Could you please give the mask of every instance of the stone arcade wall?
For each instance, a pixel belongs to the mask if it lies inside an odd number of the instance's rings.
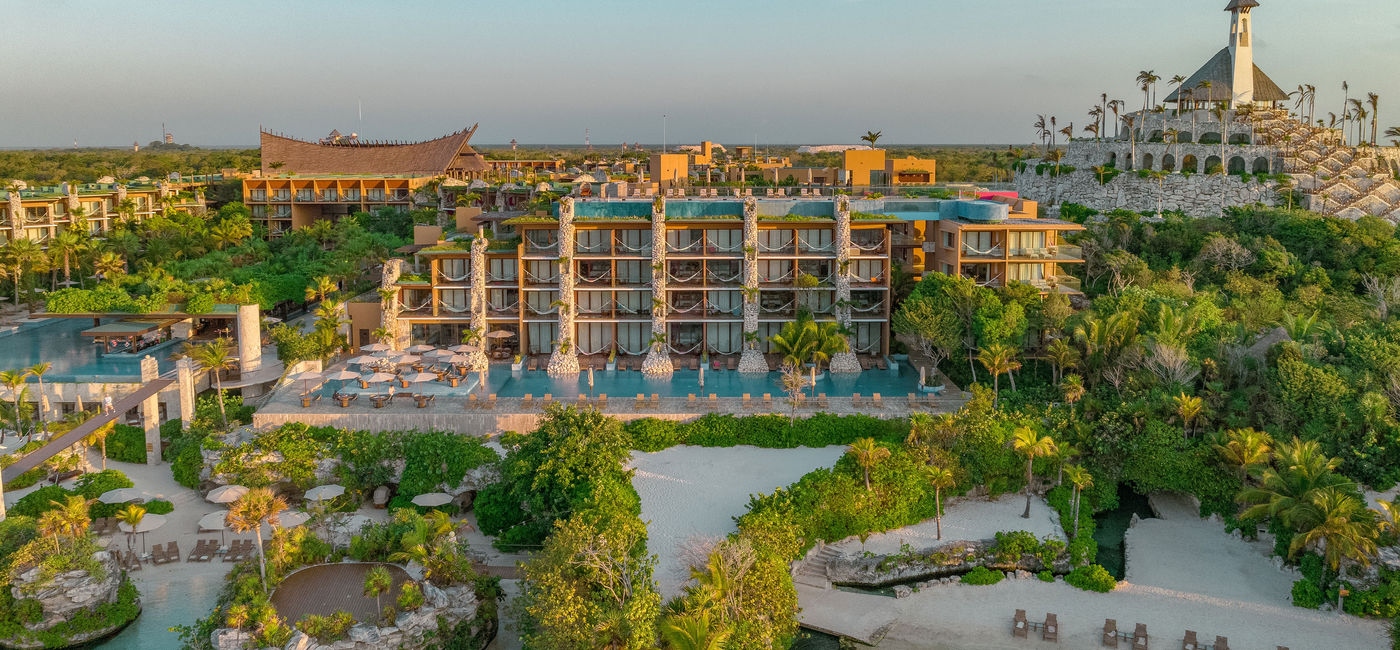
[[[1140,178],[1136,172],[1126,171],[1102,185],[1091,170],[1081,168],[1071,173],[1053,177],[1048,169],[1043,175],[1036,175],[1033,169],[1029,168],[1024,172],[1017,174],[1014,184],[1019,195],[1045,204],[1049,217],[1058,215],[1059,205],[1067,202],[1079,204],[1101,211],[1120,209],[1142,212],[1157,210],[1160,195],[1162,211],[1180,210],[1191,216],[1214,216],[1220,212],[1222,192],[1226,208],[1262,204],[1269,206],[1280,205],[1275,182],[1243,181],[1237,176],[1196,174],[1169,174],[1161,180]]]

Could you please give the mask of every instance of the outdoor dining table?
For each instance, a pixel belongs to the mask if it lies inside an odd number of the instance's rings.
[[[383,408],[385,404],[390,398],[390,396],[386,394],[379,394],[371,396],[374,402],[374,408]]]

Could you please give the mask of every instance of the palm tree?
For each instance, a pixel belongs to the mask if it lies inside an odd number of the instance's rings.
[[[774,352],[780,355],[784,364],[800,368],[813,359],[813,353],[820,344],[818,328],[810,316],[803,313],[797,320],[786,323],[779,332],[770,338],[770,343]]]
[[[93,262],[94,275],[103,280],[109,280],[115,284],[118,277],[125,273],[126,269],[126,263],[120,256],[113,252],[109,251],[103,251]]]
[[[791,407],[790,426],[795,425],[795,417],[805,388],[807,384],[807,379],[797,367],[790,364],[783,364],[780,380],[780,385],[787,394],[789,403]]]
[[[28,375],[28,370],[8,370],[0,372],[0,384],[6,387],[11,393],[14,415],[14,430],[17,437],[23,430],[21,423],[21,402]],[[0,430],[0,443],[4,442],[4,432]]]
[[[55,546],[55,553],[60,552],[59,537],[64,531],[65,525],[62,515],[58,510],[49,510],[42,513],[37,520],[37,529],[41,536],[47,537],[51,537]]]
[[[84,439],[83,443],[89,447],[98,446],[100,450],[101,460],[101,467],[104,472],[107,468],[106,463],[107,458],[105,450],[106,438],[114,431],[115,419],[104,425],[98,427]]]
[[[871,148],[875,148],[877,142],[882,136],[882,132],[878,131],[868,131],[865,135],[860,137],[861,140],[868,142]]]
[[[1242,482],[1248,477],[1252,470],[1267,465],[1271,456],[1273,440],[1268,433],[1257,431],[1251,428],[1227,431],[1221,443],[1214,445],[1216,450],[1227,463],[1237,467]]]
[[[376,611],[380,611],[380,598],[382,594],[386,593],[392,588],[393,580],[386,568],[382,565],[375,565],[366,574],[363,589],[364,596],[368,597],[373,596],[376,600]]]
[[[140,524],[147,512],[145,508],[140,505],[135,504],[131,504],[116,513],[115,517],[119,522],[127,524],[133,530],[127,533],[127,545],[129,551],[132,545],[131,543],[135,528]]]
[[[215,241],[216,248],[220,250],[230,246],[235,246],[252,235],[252,229],[250,224],[244,220],[238,219],[225,219],[211,227],[209,232]]]
[[[1186,395],[1183,391],[1179,395],[1172,398],[1176,408],[1176,413],[1181,420],[1183,425],[1183,435],[1188,438],[1190,437],[1191,425],[1201,414],[1203,410],[1203,400],[1199,397]]]
[[[1310,498],[1311,505],[1316,509],[1316,519],[1294,536],[1289,547],[1289,557],[1295,557],[1301,551],[1315,544],[1322,544],[1323,556],[1329,566],[1335,571],[1339,571],[1343,562],[1351,561],[1367,566],[1370,562],[1370,556],[1377,551],[1376,540],[1378,532],[1373,513],[1367,509],[1360,498],[1336,486],[1328,486],[1317,490]]]
[[[1156,76],[1154,71],[1143,70],[1139,73],[1136,79],[1137,83],[1144,94],[1143,114],[1147,112],[1149,107],[1150,91],[1152,87],[1160,77]]]
[[[1048,140],[1050,132],[1047,123],[1045,115],[1039,114],[1033,126],[1036,132],[1037,137],[1041,138],[1042,148],[1048,149]]]
[[[39,362],[27,369],[26,372],[37,379],[39,394],[39,401],[38,418],[45,436],[47,436],[47,429],[46,414],[49,409],[49,401],[45,389],[43,377],[52,367],[52,362]]]
[[[1052,366],[1052,383],[1058,383],[1064,370],[1076,368],[1079,361],[1079,353],[1063,338],[1055,338],[1046,348],[1046,359],[1050,361]]]
[[[1108,101],[1107,106],[1112,113],[1115,126],[1114,136],[1116,140],[1120,135],[1119,127],[1120,123],[1119,115],[1125,104],[1124,100],[1118,99]],[[1106,121],[1103,129],[1106,131]]]
[[[1326,457],[1317,441],[1304,442],[1295,437],[1291,442],[1279,444],[1275,456],[1275,468],[1264,469],[1257,486],[1244,488],[1239,494],[1236,500],[1249,506],[1240,514],[1241,518],[1261,520],[1267,517],[1275,517],[1289,527],[1300,528],[1310,520],[1315,518],[1311,498],[1314,491],[1323,488],[1349,484],[1348,479],[1333,472],[1340,464],[1340,459]]]
[[[1070,480],[1072,487],[1071,512],[1074,523],[1073,536],[1077,538],[1079,529],[1080,514],[1080,503],[1083,490],[1093,486],[1093,475],[1081,465],[1071,465],[1065,469],[1065,474]]]
[[[935,505],[936,539],[941,540],[941,490],[950,489],[956,486],[956,480],[952,472],[945,468],[934,466],[924,466],[923,472],[930,485],[935,489]]]
[[[1377,146],[1378,122],[1378,112],[1379,94],[1372,92],[1368,94],[1367,104],[1371,107],[1370,113],[1371,119],[1371,138],[1370,142],[1372,146]]]
[[[1349,116],[1348,117],[1347,108],[1350,104],[1349,91],[1349,86],[1348,82],[1344,80],[1342,86],[1344,93],[1343,111],[1341,115],[1341,120],[1343,139],[1341,144],[1346,145],[1347,124]]]
[[[1178,99],[1176,103],[1176,116],[1179,118],[1182,104],[1181,86],[1187,78],[1180,74],[1174,76],[1169,80],[1169,84],[1177,86],[1178,92]]]
[[[658,625],[660,634],[668,649],[677,650],[724,650],[734,630],[720,622],[712,622],[709,613],[704,611],[664,616]]]
[[[25,273],[33,271],[39,265],[43,264],[48,258],[44,250],[34,240],[24,239],[12,239],[0,249],[0,258],[8,269],[10,276],[14,283],[14,295],[15,305],[19,304],[22,281]]]
[[[1386,138],[1391,139],[1393,145],[1399,147],[1400,147],[1400,126],[1392,126],[1387,129],[1384,134]]]
[[[1079,374],[1069,374],[1060,382],[1060,386],[1065,402],[1070,405],[1071,415],[1072,419],[1074,415],[1074,404],[1082,398],[1086,392],[1086,389]]]
[[[75,258],[88,250],[89,244],[82,234],[72,229],[65,229],[49,240],[48,251],[56,262],[55,266],[62,266],[65,284],[72,283],[72,263]]]
[[[59,514],[64,534],[73,538],[79,537],[86,533],[92,523],[89,514],[89,502],[80,495],[68,495],[62,501],[54,500],[50,503],[57,507],[49,512],[55,512]]]
[[[1054,440],[1049,436],[1037,437],[1034,431],[1028,427],[1022,426],[1016,429],[1013,435],[1012,444],[1014,449],[1026,456],[1026,485],[1025,489],[1026,501],[1026,506],[1022,517],[1028,519],[1030,515],[1031,498],[1033,475],[1033,460],[1038,457],[1047,457],[1056,453],[1057,446]]]
[[[313,279],[311,285],[306,288],[305,295],[307,301],[318,300],[324,301],[328,295],[335,293],[338,289],[337,283],[328,276],[323,275]]]
[[[229,345],[226,339],[221,338],[203,344],[193,345],[188,345],[184,353],[202,368],[211,372],[216,388],[216,401],[219,407],[223,429],[228,430],[228,424],[221,380],[221,371],[235,367]]]
[[[889,449],[879,445],[872,437],[858,439],[848,447],[847,453],[854,456],[856,461],[863,469],[864,480],[867,491],[871,491],[870,478],[870,469],[881,461],[890,457],[891,453]]]
[[[999,404],[999,375],[1008,374],[1021,365],[1015,360],[1016,349],[1008,345],[998,343],[985,346],[979,351],[977,359],[994,377],[994,406]],[[1015,390],[1013,378],[1013,391]]]
[[[280,525],[279,513],[287,509],[288,504],[281,496],[277,496],[269,488],[255,488],[250,490],[230,506],[227,517],[227,523],[230,529],[239,533],[254,532],[260,571],[264,590],[267,591],[266,567],[261,530],[264,522],[274,527]]]
[[[1095,104],[1087,114],[1093,119],[1093,122],[1083,128],[1084,132],[1094,134],[1096,141],[1101,132],[1100,123],[1104,117],[1104,108]]]

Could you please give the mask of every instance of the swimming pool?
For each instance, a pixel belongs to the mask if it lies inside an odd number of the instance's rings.
[[[737,398],[747,392],[756,398],[765,393],[776,395],[785,394],[780,384],[781,372],[758,375],[725,370],[704,372],[704,387],[700,385],[700,372],[696,370],[677,370],[671,375],[654,376],[635,371],[593,372],[594,384],[590,392],[588,371],[567,377],[550,377],[544,370],[513,372],[506,365],[494,364],[487,378],[486,393],[495,393],[500,397],[521,397],[529,393],[537,398],[550,393],[557,399],[572,399],[579,394],[607,394],[613,397],[632,397],[639,393],[682,398],[692,393],[701,396],[713,393],[722,398]],[[817,380],[815,390],[809,388],[806,393],[825,393],[829,396],[849,396],[854,393],[901,396],[918,391],[918,371],[904,363],[886,370],[871,370],[856,374],[827,374]],[[398,388],[397,392],[423,393],[451,397],[464,397],[470,392],[482,392],[474,375],[454,388],[436,381],[410,385],[407,389]],[[373,384],[366,390],[351,381],[345,391],[355,393],[382,393],[387,391],[386,384]],[[341,387],[341,382],[334,382],[321,386],[318,392],[327,398]]]
[[[0,370],[26,368],[42,361],[52,362],[52,369],[44,375],[45,382],[132,382],[140,376],[139,357],[123,358],[112,356],[103,357],[91,339],[81,336],[81,332],[93,326],[91,320],[75,318],[51,318],[37,324],[21,326],[15,333],[0,337]],[[153,351],[162,372],[174,366],[166,358],[174,351],[168,347]]]

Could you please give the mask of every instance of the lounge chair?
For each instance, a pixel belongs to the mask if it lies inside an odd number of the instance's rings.
[[[196,546],[190,553],[185,562],[196,562],[203,561],[203,558],[206,552],[206,540],[201,539],[197,541]]]
[[[1029,626],[1027,622],[1026,613],[1024,609],[1016,609],[1013,618],[1012,634],[1014,638],[1027,638]]]
[[[650,397],[650,406],[654,409],[660,409],[660,398],[658,393],[652,393]]]
[[[763,403],[763,407],[767,410],[771,411],[773,407],[772,398],[770,393],[764,393],[762,397]]]
[[[181,554],[177,542],[173,540],[166,544],[166,555],[169,561],[174,562],[181,562]]]
[[[937,409],[937,401],[935,393],[924,393],[924,401],[926,406],[931,409]]]
[[[577,407],[582,408],[589,406],[589,400],[586,394],[579,393],[577,396]]]
[[[717,411],[719,407],[719,404],[716,393],[710,393],[707,401],[706,406],[709,411]]]
[[[475,409],[480,407],[480,401],[476,393],[469,393],[466,404],[467,409]]]
[[[687,399],[687,407],[690,409],[694,409],[698,408],[698,404],[696,396],[694,393],[689,393]]]
[[[869,357],[860,357],[859,359],[862,370],[871,370],[873,366],[872,361]]]
[[[532,359],[527,363],[526,369],[530,371],[534,371],[538,370],[538,365],[536,360]]]
[[[542,409],[552,405],[554,401],[553,397],[551,393],[547,393],[543,395],[540,401],[540,405]]]
[[[1058,623],[1056,614],[1052,613],[1047,613],[1046,620],[1042,629],[1042,640],[1052,642],[1058,642]]]
[[[750,393],[744,393],[742,396],[742,408],[747,411],[752,405],[752,401]]]
[[[697,359],[691,358],[689,361],[689,370],[699,370],[699,364]]]
[[[533,395],[527,392],[522,398],[521,406],[522,410],[530,410],[533,406]]]
[[[636,411],[640,411],[645,409],[647,402],[646,398],[643,394],[639,393],[636,395],[634,407]]]
[[[1227,637],[1223,636],[1217,635],[1215,641],[1213,645],[1213,650],[1229,650],[1228,641]]]
[[[880,370],[888,370],[888,366],[886,362],[883,358],[877,358],[874,363],[876,368]]]
[[[908,393],[906,398],[908,407],[911,411],[916,409],[920,406],[918,396],[914,393]]]
[[[874,408],[883,409],[882,397],[880,393],[873,393],[872,398],[872,404]]]
[[[607,394],[599,394],[596,400],[596,406],[599,411],[603,411],[607,409],[608,403],[608,399]]]
[[[488,397],[484,403],[483,408],[490,410],[496,408],[497,398],[497,394],[492,393]]]
[[[1115,619],[1106,619],[1103,628],[1102,637],[1101,641],[1103,646],[1116,648],[1118,645],[1119,638]]]
[[[1200,650],[1200,648],[1196,632],[1189,629],[1185,631],[1182,643],[1182,650]]]
[[[734,357],[730,357],[727,361],[727,369],[731,371],[737,370],[737,361]]]
[[[829,403],[827,395],[824,393],[819,393],[817,397],[817,407],[820,409],[829,409]]]
[[[1146,625],[1141,623],[1136,623],[1135,630],[1133,636],[1133,650],[1147,650],[1149,646],[1149,640]]]
[[[851,399],[853,408],[858,408],[862,405],[863,399],[862,395],[859,393],[853,393]]]

